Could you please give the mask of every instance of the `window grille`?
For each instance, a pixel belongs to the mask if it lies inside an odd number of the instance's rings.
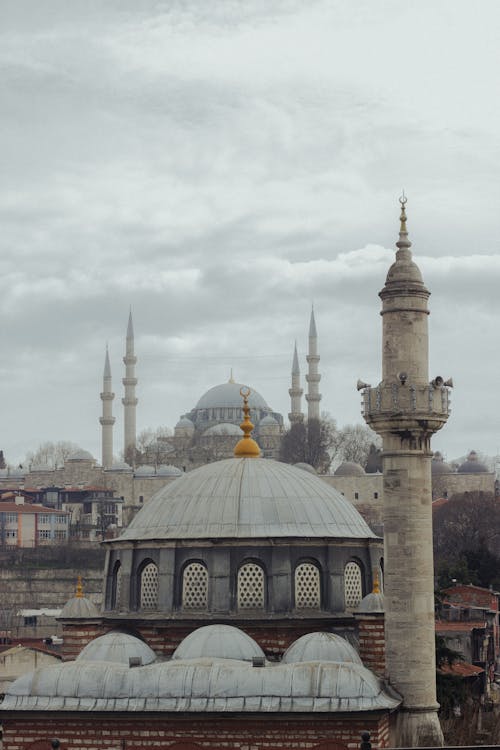
[[[194,562],[186,566],[183,573],[182,598],[182,606],[186,609],[206,609],[208,605],[208,575],[207,568],[202,563]]]
[[[238,608],[244,608],[248,609],[253,608],[264,608],[264,571],[258,564],[252,563],[247,563],[238,570],[237,595]]]
[[[358,606],[362,598],[362,578],[360,566],[354,562],[349,562],[346,566],[344,572],[344,584],[345,604],[346,608],[354,608]]]
[[[141,609],[156,609],[158,604],[158,567],[152,562],[145,566],[141,573],[140,598],[140,605]]]
[[[298,609],[319,609],[321,604],[320,585],[320,573],[317,566],[309,562],[305,562],[296,567],[295,574],[295,607]]]

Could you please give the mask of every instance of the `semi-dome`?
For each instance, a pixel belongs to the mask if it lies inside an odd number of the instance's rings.
[[[201,397],[194,410],[204,409],[223,408],[236,408],[241,410],[242,406],[242,398],[240,392],[241,388],[248,389],[247,385],[233,382],[228,382],[211,388]],[[254,389],[250,389],[249,402],[249,406],[253,409],[262,409],[269,410],[269,407],[262,396]]]
[[[450,465],[444,461],[443,455],[439,452],[435,452],[432,458],[431,465],[431,471],[433,475],[437,475],[446,474],[452,473],[452,469]]]
[[[365,539],[377,538],[355,508],[336,490],[321,479],[293,466],[268,459],[254,458],[232,458],[202,466],[159,490],[135,517],[117,541],[154,540],[171,539],[304,537]]]
[[[139,465],[135,470],[135,476],[154,476],[156,472],[155,467],[150,465]]]
[[[335,476],[364,476],[365,472],[363,468],[360,464],[354,462],[350,462],[346,461],[339,466],[334,473]]]
[[[253,657],[264,658],[264,653],[258,644],[248,635],[238,628],[228,625],[216,624],[202,627],[190,633],[180,644],[174,653],[172,659],[184,659],[211,658],[234,659],[242,661],[252,661]]]
[[[213,425],[204,432],[204,436],[236,436],[241,439],[242,433],[240,428],[236,425],[231,423],[221,423]]]
[[[138,665],[146,665],[152,663],[156,660],[156,654],[147,644],[140,639],[130,634],[122,632],[112,631],[93,640],[85,646],[77,658],[77,660],[85,661],[106,662],[112,662],[129,666],[131,659],[138,660]]]
[[[193,423],[187,416],[184,416],[180,418],[180,419],[176,424],[174,429],[186,429],[193,430],[196,428],[195,427]]]
[[[177,467],[171,464],[161,464],[157,469],[157,475],[160,476],[179,477],[183,475],[183,471]]]
[[[96,461],[90,452],[82,449],[78,449],[68,456],[67,461]]]
[[[259,426],[259,427],[266,426],[279,426],[279,424],[277,420],[271,415],[267,415],[260,421]]]
[[[347,662],[351,663],[362,664],[360,657],[352,645],[347,640],[336,634],[325,632],[312,632],[304,635],[292,643],[284,654],[282,663],[309,662],[315,661],[343,663]]]
[[[470,451],[469,455],[467,457],[466,461],[461,464],[458,468],[458,473],[484,473],[488,472],[488,468],[482,463],[479,460],[478,454],[474,451]]]

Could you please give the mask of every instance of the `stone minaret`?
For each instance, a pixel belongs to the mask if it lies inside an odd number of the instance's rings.
[[[434,606],[431,488],[431,436],[445,424],[448,416],[448,391],[440,376],[429,382],[428,363],[428,291],[424,285],[420,271],[412,259],[406,226],[405,197],[401,201],[401,226],[395,261],[389,270],[385,285],[380,294],[382,302],[383,340],[382,344],[383,370],[381,383],[375,388],[360,382],[358,387],[363,390],[363,413],[366,423],[383,438],[385,577],[384,581],[386,664],[388,680],[404,698],[402,709],[397,714],[391,739],[391,745],[416,747],[442,745],[443,737],[437,715],[435,675]]]
[[[295,342],[291,378],[291,388],[289,389],[289,393],[291,400],[291,411],[288,416],[291,424],[302,422],[304,416],[301,409],[301,399],[303,392],[303,390],[300,385],[300,371],[297,352],[297,346]]]
[[[113,426],[115,422],[115,418],[112,414],[112,402],[115,395],[112,391],[112,382],[108,348],[106,348],[105,362],[103,376],[103,390],[100,395],[102,402],[102,415],[99,420],[102,427],[102,464],[103,468],[110,468],[113,463]]]
[[[123,360],[126,367],[125,372],[125,376],[122,380],[125,390],[125,394],[122,400],[124,407],[124,457],[126,462],[134,463],[135,459],[136,441],[136,408],[138,401],[135,394],[135,388],[138,382],[135,376],[135,365],[137,361],[134,351],[134,335],[132,318],[132,314],[130,310],[127,330],[126,343],[126,353]]]
[[[320,419],[319,403],[321,399],[321,395],[319,392],[319,384],[321,376],[318,372],[318,365],[320,358],[318,352],[317,333],[314,315],[314,309],[312,309],[311,314],[309,332],[309,350],[306,359],[308,363],[308,372],[306,375],[306,380],[308,384],[308,392],[305,397],[308,404],[308,419]]]

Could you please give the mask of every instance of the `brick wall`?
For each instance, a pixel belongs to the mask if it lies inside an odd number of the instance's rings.
[[[340,716],[306,715],[300,717],[288,715],[249,717],[240,715],[220,717],[216,715],[168,716],[117,714],[100,714],[94,712],[90,715],[59,712],[52,717],[44,713],[27,712],[24,716],[8,714],[4,719],[3,750],[50,750],[50,740],[59,738],[61,750],[138,750],[155,747],[171,750],[317,750],[358,750],[360,742],[360,732],[370,730],[373,750],[388,747],[389,723],[387,714],[358,714]]]
[[[385,640],[384,625],[385,619],[383,613],[374,613],[370,614],[358,614],[356,617],[358,624],[359,649],[360,658],[365,666],[380,676],[384,676],[385,672]]]

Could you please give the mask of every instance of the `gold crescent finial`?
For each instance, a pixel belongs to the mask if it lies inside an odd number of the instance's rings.
[[[260,449],[255,440],[251,437],[251,433],[254,427],[250,419],[250,408],[248,404],[248,399],[251,393],[251,389],[243,385],[240,389],[240,394],[243,399],[243,409],[244,417],[240,427],[244,434],[235,447],[234,452],[235,457],[244,458],[255,458],[260,456]]]
[[[404,189],[402,191],[401,197],[400,195],[399,201],[403,208],[406,205],[407,201],[407,197],[406,197]]]
[[[380,588],[378,571],[374,571],[373,582],[373,588],[372,593],[376,594],[380,594],[381,593]]]
[[[82,580],[81,575],[78,575],[76,591],[76,598],[83,598],[84,595],[83,592]]]

